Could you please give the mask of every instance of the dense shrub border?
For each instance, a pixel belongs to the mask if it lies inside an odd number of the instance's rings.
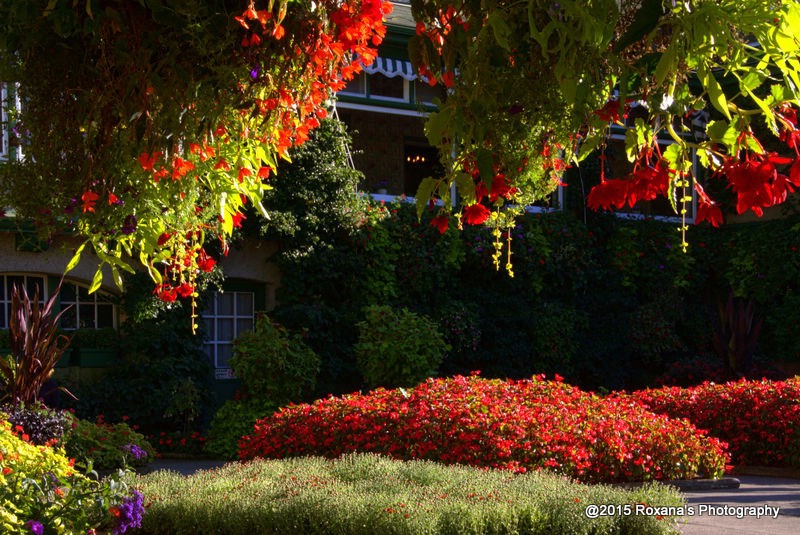
[[[372,454],[350,454],[334,461],[317,458],[302,458],[287,460],[257,460],[247,463],[230,463],[221,468],[185,477],[173,472],[161,471],[135,478],[131,483],[141,488],[146,498],[147,513],[138,534],[208,533],[249,535],[256,533],[371,535],[378,533],[411,534],[497,534],[610,533],[643,535],[675,533],[676,516],[656,514],[604,516],[596,519],[587,519],[585,512],[587,504],[602,504],[633,507],[644,504],[658,508],[679,507],[685,503],[677,489],[655,483],[628,490],[601,485],[582,485],[549,473],[512,474],[508,472],[438,464],[424,461],[402,462]]]
[[[718,477],[724,472],[726,457],[723,444],[715,438],[706,437],[687,421],[671,419],[651,412],[632,399],[623,398],[605,399],[558,381],[546,381],[542,375],[529,380],[491,380],[473,376],[458,376],[448,379],[431,379],[407,391],[378,389],[366,394],[353,394],[320,400],[313,404],[293,405],[257,422],[252,435],[241,438],[239,455],[243,460],[257,457],[276,458],[313,455],[334,458],[348,452],[375,452],[401,459],[421,459],[522,471],[546,469],[586,482],[611,482],[694,478],[699,475]]]
[[[783,381],[755,380],[742,380],[723,384],[705,383],[699,386],[689,388],[669,387],[637,391],[627,396],[654,411],[675,418],[686,418],[699,428],[708,430],[709,434],[728,443],[733,463],[745,465],[766,466],[787,466],[800,467],[800,376]]]

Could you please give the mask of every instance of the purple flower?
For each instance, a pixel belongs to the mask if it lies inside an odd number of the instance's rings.
[[[122,450],[130,455],[136,460],[140,460],[147,457],[147,452],[136,444],[128,444],[124,446],[123,445]]]
[[[42,523],[37,520],[28,520],[24,526],[30,530],[30,531],[36,535],[44,535],[44,527]]]
[[[140,492],[133,489],[132,496],[125,498],[121,504],[117,508],[119,513],[117,526],[112,531],[112,535],[119,535],[125,533],[128,528],[140,528],[142,517],[144,513],[143,497]]]
[[[131,214],[126,217],[120,230],[124,234],[129,235],[134,233],[137,227],[137,219],[135,215]]]

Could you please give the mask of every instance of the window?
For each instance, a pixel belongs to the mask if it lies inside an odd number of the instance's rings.
[[[3,103],[0,107],[2,110],[0,113],[0,158],[4,159],[8,157],[9,143],[9,128],[7,110],[7,100],[8,96],[5,84],[0,84],[0,103]]]
[[[369,97],[376,99],[408,102],[408,82],[403,78],[399,76],[389,77],[382,74],[371,74],[368,79],[368,85]]]
[[[406,103],[409,101],[409,86],[407,81],[400,76],[395,76],[389,77],[379,73],[371,74],[361,72],[348,83],[345,88],[340,91],[339,94],[379,100],[394,101]]]
[[[414,101],[418,104],[432,104],[436,98],[442,100],[443,94],[442,84],[438,84],[432,87],[426,82],[418,80],[413,81]]]
[[[61,327],[66,330],[83,329],[95,329],[116,328],[116,306],[111,295],[98,290],[90,295],[87,287],[73,283],[65,282],[62,286],[60,294],[61,309],[65,311],[61,318]]]
[[[47,298],[47,290],[44,276],[20,275],[0,275],[0,282],[2,282],[2,288],[0,288],[0,328],[9,329],[9,319],[11,310],[12,292],[13,285],[17,285],[18,289],[24,286],[29,296],[32,300],[38,288],[40,302]]]
[[[366,92],[366,73],[361,72],[348,82],[344,89],[341,90],[340,93],[365,97],[367,93]]]
[[[410,197],[415,196],[422,180],[427,177],[442,177],[445,173],[440,161],[438,150],[437,148],[429,145],[423,141],[418,142],[407,143],[404,148],[404,194]]]
[[[227,291],[214,294],[202,315],[206,334],[206,339],[203,345],[207,355],[215,368],[230,368],[230,358],[232,354],[233,342],[240,333],[253,329],[255,312],[255,293],[251,291]]]

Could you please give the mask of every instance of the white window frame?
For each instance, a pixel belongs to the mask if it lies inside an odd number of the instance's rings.
[[[41,303],[48,299],[48,276],[43,274],[10,272],[0,274],[0,282],[3,286],[0,289],[0,306],[2,306],[4,311],[4,315],[0,324],[0,329],[8,329],[11,310],[11,294],[8,290],[8,278],[11,277],[15,278],[19,277],[23,277],[23,283],[27,289],[29,278],[41,279],[41,284],[39,288],[40,292],[39,298]],[[29,293],[29,298],[33,300],[33,295]]]
[[[0,82],[0,124],[2,139],[2,143],[0,143],[0,159],[7,159],[9,152],[9,144],[10,130],[8,121],[7,106],[9,104],[8,99],[7,84]]]
[[[71,306],[75,314],[76,325],[68,327],[61,325],[65,331],[73,331],[79,329],[90,329],[97,330],[111,328],[118,329],[118,309],[116,304],[112,302],[103,303],[111,306],[112,323],[111,327],[99,327],[98,299],[99,295],[111,297],[110,293],[98,290],[89,295],[89,301],[82,300],[80,294],[80,288],[86,289],[89,287],[76,281],[64,281],[62,288],[63,292],[63,286],[68,284],[74,286],[75,290],[75,301],[63,300],[63,293],[60,302],[60,307],[62,311]],[[92,306],[93,314],[92,323],[93,327],[81,326],[81,307]]]
[[[203,347],[210,359],[213,366],[216,370],[230,370],[230,364],[220,365],[219,358],[219,346],[232,346],[233,342],[240,334],[238,323],[240,319],[250,319],[254,327],[256,317],[255,312],[256,295],[255,291],[246,291],[236,290],[215,293],[206,309],[201,313],[201,317],[204,322],[211,321],[213,325],[213,332],[206,332],[206,337],[203,341]],[[217,337],[218,329],[218,323],[220,319],[232,320],[232,339],[221,340]],[[219,314],[219,299],[220,295],[233,295],[233,309],[231,314]],[[250,296],[251,307],[250,311],[239,311],[239,302],[237,297],[241,294],[246,294]]]

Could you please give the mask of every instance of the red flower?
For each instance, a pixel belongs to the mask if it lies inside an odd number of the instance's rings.
[[[95,205],[100,195],[92,191],[87,191],[83,193],[81,198],[83,202],[82,209],[84,213],[89,212],[94,212]]]
[[[606,122],[619,122],[621,113],[620,113],[624,108],[624,102],[617,100],[608,100],[604,106],[601,109],[594,112],[600,119]]]
[[[146,153],[142,153],[139,158],[140,165],[142,166],[143,170],[153,172],[155,164],[162,154],[161,152],[155,152],[151,154]]]
[[[501,197],[507,199],[516,192],[516,188],[512,188],[504,174],[497,174],[492,181],[489,197],[490,202],[494,203]]]
[[[463,208],[463,219],[465,223],[472,225],[479,225],[484,223],[489,217],[491,212],[488,208],[481,204],[474,204]]]
[[[628,205],[632,208],[640,201],[650,201],[655,199],[659,196],[666,196],[669,183],[669,175],[668,170],[660,165],[654,167],[650,166],[645,166],[637,168],[631,175],[632,179],[628,185],[627,191]]]
[[[172,179],[177,180],[181,178],[187,174],[187,173],[195,168],[194,164],[189,161],[183,159],[179,157],[176,157],[173,166]]]
[[[449,219],[445,214],[441,214],[436,216],[431,220],[430,224],[436,228],[440,233],[440,234],[444,234],[448,228],[449,224]]]
[[[172,233],[165,232],[160,235],[157,241],[158,246],[162,246],[166,244],[168,242],[172,235]]]
[[[166,283],[162,283],[155,288],[154,293],[157,297],[157,298],[163,302],[170,303],[175,302],[177,298],[177,290],[170,285]]]
[[[602,209],[611,209],[612,206],[619,210],[625,205],[627,198],[628,182],[620,179],[609,179],[593,187],[590,192],[587,198],[587,206],[591,209],[595,210]]]
[[[206,273],[212,271],[216,263],[214,259],[207,255],[207,253],[202,249],[200,249],[197,260],[197,264],[200,270]]]
[[[183,283],[178,286],[175,290],[179,296],[183,298],[187,298],[191,296],[194,291],[194,287],[187,283]]]
[[[236,212],[238,213],[236,213],[232,215],[233,225],[236,229],[237,228],[241,227],[241,221],[246,218],[243,214]]]
[[[698,202],[697,213],[695,219],[696,224],[705,221],[709,222],[713,227],[719,227],[723,221],[723,216],[720,208],[713,203],[702,202]]]
[[[219,160],[214,167],[215,170],[219,170],[228,171],[232,168],[225,158],[220,158]]]

